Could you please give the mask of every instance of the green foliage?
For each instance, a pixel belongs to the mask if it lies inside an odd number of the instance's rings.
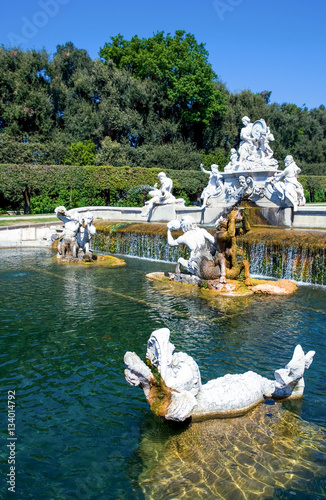
[[[164,32],[159,32],[155,35],[147,39],[141,39],[136,35],[129,41],[124,39],[121,34],[111,38],[111,42],[106,44],[100,51],[100,56],[107,62],[111,60],[120,68],[128,69],[136,78],[153,80],[157,83],[174,107],[174,111],[184,123],[189,122],[201,122],[207,126],[214,113],[224,114],[226,110],[224,94],[213,84],[217,78],[208,61],[208,53],[202,43],[198,43],[193,35],[180,30],[176,32],[174,37],[169,35],[164,36]]]
[[[239,148],[241,119],[245,114],[253,121],[264,118],[276,139],[271,145],[280,166],[287,154],[292,154],[305,176],[326,175],[326,110],[324,106],[314,109],[301,108],[291,103],[270,104],[271,91],[255,94],[247,90],[237,93],[229,93],[223,83],[217,79],[208,61],[208,53],[203,44],[197,42],[193,35],[178,30],[174,36],[158,33],[150,38],[125,40],[121,35],[114,37],[100,51],[105,62],[91,59],[85,50],[76,48],[71,42],[58,46],[52,60],[45,51],[0,48],[0,163],[26,165],[84,165],[88,164],[156,168],[163,170],[196,170],[202,161],[207,168],[214,162],[222,168],[227,163],[231,147]],[[38,196],[33,186],[22,186],[19,178],[15,197],[5,202],[15,204],[22,195],[28,207],[28,196]],[[99,196],[107,202],[118,199],[124,189],[107,187]],[[69,202],[81,203],[79,198]],[[91,200],[98,196],[92,192]]]
[[[95,144],[91,140],[87,140],[83,142],[71,143],[67,150],[63,160],[64,165],[77,165],[81,166],[88,165],[94,165],[96,156],[95,152],[96,148]]]
[[[82,206],[105,205],[109,203],[116,206],[142,206],[149,190],[158,180],[157,176],[161,169],[102,166],[50,166],[28,165],[0,165],[0,206],[7,209],[23,208],[26,192],[30,198],[30,206],[33,213],[51,213],[56,206],[64,205],[67,209]],[[204,187],[207,181],[206,176],[199,170],[191,172],[169,170],[165,171],[174,181],[174,194],[178,197],[182,197],[189,203],[196,199],[196,193],[199,187]]]
[[[224,151],[222,150],[216,150],[213,152],[208,154],[204,154],[203,157],[203,161],[202,161],[205,167],[208,168],[213,164],[215,164],[219,165],[219,171],[223,171],[226,164],[226,160]]]

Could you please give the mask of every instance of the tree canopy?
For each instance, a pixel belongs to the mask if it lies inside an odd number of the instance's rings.
[[[111,60],[115,63],[117,67],[129,70],[134,77],[144,80],[149,79],[157,83],[171,103],[174,115],[184,123],[201,123],[208,126],[213,114],[222,115],[226,113],[226,95],[216,86],[217,77],[208,61],[208,54],[203,43],[198,43],[193,35],[181,30],[176,32],[174,37],[161,31],[149,38],[140,38],[136,35],[129,41],[124,39],[121,34],[111,38],[111,42],[107,43],[100,51],[100,56],[107,62]]]
[[[133,37],[128,41],[121,35],[114,36],[100,51],[101,59],[92,59],[84,49],[77,48],[70,42],[58,46],[53,58],[45,51],[0,48],[0,163],[41,165],[86,164],[140,167],[181,170],[197,170],[201,161],[208,164],[215,157],[221,168],[227,163],[230,149],[239,147],[239,133],[242,126],[241,119],[245,114],[253,121],[261,118],[265,119],[275,138],[272,148],[280,166],[286,154],[292,154],[305,175],[326,175],[326,111],[324,106],[314,109],[301,108],[291,103],[271,104],[271,90],[265,90],[257,94],[247,90],[232,94],[216,76],[208,60],[208,53],[204,44],[197,42],[194,36],[178,30],[174,35],[158,33],[148,38]]]

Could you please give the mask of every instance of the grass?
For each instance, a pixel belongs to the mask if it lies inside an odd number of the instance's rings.
[[[27,225],[31,224],[40,223],[55,222],[53,221],[60,223],[60,222],[57,217],[46,218],[29,218],[26,215],[26,219],[16,218],[13,216],[8,216],[8,219],[4,220],[0,220],[0,227],[10,227],[20,225]]]

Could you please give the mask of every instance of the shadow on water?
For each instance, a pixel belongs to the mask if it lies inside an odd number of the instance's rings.
[[[232,301],[209,298],[198,293],[176,294],[170,290],[160,291],[144,277],[149,272],[172,270],[174,265],[130,259],[125,267],[112,269],[59,265],[48,250],[15,250],[1,251],[0,274],[2,296],[0,307],[0,357],[1,407],[7,409],[7,390],[16,390],[17,482],[17,498],[48,499],[96,499],[223,498],[227,499],[276,498],[325,498],[325,438],[326,416],[325,393],[326,366],[324,358],[325,342],[326,289],[308,286],[300,287],[292,297],[252,297]],[[316,349],[315,360],[305,376],[306,387],[304,398],[299,402],[260,406],[242,418],[204,422],[176,429],[152,416],[142,391],[125,384],[123,358],[126,350],[135,351],[144,359],[147,341],[154,328],[168,327],[177,351],[183,351],[194,357],[200,368],[203,382],[228,373],[241,373],[250,369],[272,379],[275,368],[283,367],[291,358],[295,344],[300,343],[305,351]],[[8,437],[7,412],[2,410],[0,432],[5,441]],[[0,452],[1,471],[8,474],[8,454],[3,446]],[[0,493],[5,497],[7,485],[1,484]]]

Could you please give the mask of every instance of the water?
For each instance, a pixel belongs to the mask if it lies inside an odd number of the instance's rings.
[[[326,425],[325,380],[326,289],[322,287],[301,286],[293,296],[228,298],[209,296],[207,292],[181,286],[176,294],[172,287],[148,281],[144,275],[149,272],[172,270],[174,265],[126,258],[126,267],[107,269],[102,267],[64,265],[56,262],[51,251],[45,249],[1,250],[0,278],[1,288],[0,323],[1,437],[1,471],[3,479],[9,473],[7,395],[9,390],[15,390],[16,456],[16,499],[191,499],[204,498],[249,499],[293,498],[308,499],[326,498]],[[230,373],[238,373],[251,369],[272,379],[274,369],[282,367],[291,359],[295,344],[300,343],[305,351],[316,350],[315,359],[305,375],[306,388],[303,400],[290,403],[266,402],[242,418],[204,422],[180,429],[162,422],[152,415],[141,390],[127,385],[124,379],[123,357],[126,350],[135,351],[144,359],[147,341],[152,330],[165,326],[171,329],[171,340],[175,346],[193,356],[199,365],[203,381]],[[1,482],[1,498],[6,498],[8,484]]]

